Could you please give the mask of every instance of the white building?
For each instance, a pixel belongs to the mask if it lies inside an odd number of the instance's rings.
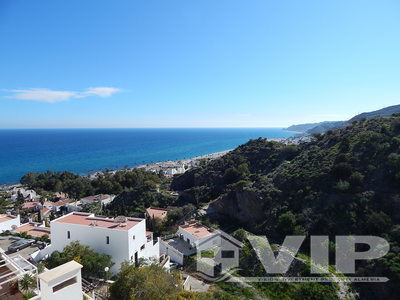
[[[177,233],[178,237],[166,240],[162,240],[160,243],[160,253],[170,256],[171,260],[172,261],[182,265],[184,261],[184,257],[200,253],[203,251],[212,249],[216,250],[216,261],[222,264],[223,269],[225,265],[233,266],[238,257],[239,253],[239,249],[243,247],[242,243],[224,232],[220,230],[215,230],[196,222],[193,222],[182,226],[180,225]]]
[[[24,197],[25,201],[32,201],[36,199],[38,195],[37,194],[34,190],[25,190],[24,188],[18,187],[14,187],[11,191],[11,201],[14,202],[18,199],[18,195],[19,193]]]
[[[190,223],[185,225],[179,226],[178,233],[179,237],[188,243],[191,247],[195,248],[200,246],[203,249],[199,249],[200,251],[208,249],[205,243],[209,238],[219,233],[217,231],[207,227],[199,223],[195,223]]]
[[[102,205],[106,205],[113,201],[113,199],[116,197],[113,195],[104,194],[100,194],[98,195],[90,196],[83,198],[80,199],[80,203],[83,205],[87,204],[96,203],[96,202],[101,204]]]
[[[87,246],[100,253],[104,253],[110,255],[115,265],[110,269],[114,274],[118,271],[122,262],[127,261],[138,263],[140,259],[148,259],[153,258],[158,260],[160,256],[159,249],[159,241],[153,243],[153,234],[150,232],[146,232],[146,226],[145,219],[119,217],[114,219],[102,217],[95,217],[94,214],[86,213],[74,212],[54,220],[51,223],[51,234],[52,238],[51,251],[62,251],[64,247],[74,241],[78,241],[82,244]]]
[[[10,231],[20,226],[20,215],[15,216],[10,214],[0,214],[0,233],[8,230]]]
[[[75,261],[71,261],[38,275],[40,282],[40,294],[33,300],[50,300],[54,299],[63,300],[80,300],[84,298],[84,296],[89,299],[89,297],[82,292],[82,284],[81,271],[82,265]]]

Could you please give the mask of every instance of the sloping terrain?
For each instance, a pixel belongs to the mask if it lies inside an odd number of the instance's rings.
[[[389,299],[394,297],[393,292],[399,289],[400,273],[400,116],[386,117],[355,121],[347,127],[315,136],[314,141],[298,145],[288,145],[263,139],[252,140],[219,159],[200,168],[194,169],[176,178],[171,187],[182,192],[180,202],[198,203],[213,201],[213,207],[222,215],[226,215],[241,224],[253,233],[264,234],[279,241],[289,234],[339,235],[358,234],[383,236],[388,239],[391,245],[391,252],[384,258],[373,262],[360,264],[357,275],[386,276],[390,278],[389,284],[365,284],[360,290],[363,295],[370,295],[372,299]]]

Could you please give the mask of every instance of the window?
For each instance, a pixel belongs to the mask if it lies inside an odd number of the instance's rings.
[[[106,239],[106,244],[109,244],[109,236],[107,236]]]
[[[70,231],[67,231],[67,238],[70,239]]]
[[[145,244],[143,244],[140,249],[141,251],[145,249]]]
[[[53,287],[53,293],[54,293],[66,287],[74,284],[77,283],[77,278],[75,277],[72,278],[67,280]]]
[[[234,256],[234,251],[232,250],[222,250],[221,253],[221,257],[224,258],[234,258],[235,254]]]
[[[133,240],[135,240],[135,235],[133,235]]]

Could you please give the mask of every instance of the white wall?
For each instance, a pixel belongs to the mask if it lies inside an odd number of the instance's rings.
[[[160,254],[165,254],[169,256],[170,256],[171,261],[175,262],[181,265],[183,265],[184,259],[184,255],[180,252],[174,248],[168,245],[169,244],[161,240],[160,241]]]
[[[127,260],[134,261],[136,251],[138,254],[138,259],[154,257],[158,259],[159,255],[159,243],[153,245],[152,241],[147,242],[146,234],[145,219],[128,230],[109,229],[100,227],[74,224],[70,224],[52,221],[51,224],[51,231],[53,252],[54,250],[62,251],[62,249],[73,241],[79,241],[81,244],[86,245],[98,252],[107,254],[111,256],[114,265],[110,270],[114,273],[118,272],[121,263]],[[70,231],[70,239],[67,238],[67,231]],[[109,236],[109,244],[106,243],[106,236]],[[144,249],[141,249],[142,245],[145,245]]]
[[[211,239],[211,235],[203,238],[198,238],[192,235],[185,230],[183,228],[179,227],[178,232],[178,234],[183,236],[184,241],[186,241],[187,243],[188,238],[192,247],[198,247],[199,244],[203,244],[202,245],[199,250],[204,250],[209,249],[213,247],[213,243],[215,246],[215,241],[207,242],[209,243],[204,243],[204,241]],[[218,234],[216,233],[215,233],[216,235]]]
[[[74,224],[70,224],[58,222],[51,222],[51,231],[53,251],[55,250],[62,251],[64,247],[75,241],[79,241],[81,244],[86,245],[98,252],[107,254],[111,256],[112,260],[115,264],[110,270],[114,273],[118,271],[121,263],[125,260],[129,259],[128,230],[115,230],[92,226],[87,226]],[[110,236],[110,243],[106,244],[106,237]],[[70,239],[67,238],[67,232],[70,231]]]
[[[10,219],[6,221],[0,223],[0,232],[3,232],[9,230],[11,231],[12,230],[12,226],[14,225],[18,227],[21,225],[20,222],[20,215],[17,215],[16,218]]]
[[[82,288],[82,284],[81,273],[80,269],[78,270],[72,271],[65,274],[62,274],[50,282],[47,282],[41,279],[40,280],[40,292],[41,300],[55,300],[53,299],[62,300],[79,300],[83,299]],[[76,283],[67,286],[53,293],[53,287],[68,280],[76,277]]]

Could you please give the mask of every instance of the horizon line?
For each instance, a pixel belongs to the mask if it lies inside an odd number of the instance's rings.
[[[51,127],[45,128],[47,127],[27,128],[0,128],[0,130],[62,130],[77,129],[75,130],[89,129],[93,130],[98,129],[247,129],[245,128],[252,129],[285,129],[290,126],[273,126],[269,127],[259,126],[255,126],[237,127],[233,126],[231,127]]]

